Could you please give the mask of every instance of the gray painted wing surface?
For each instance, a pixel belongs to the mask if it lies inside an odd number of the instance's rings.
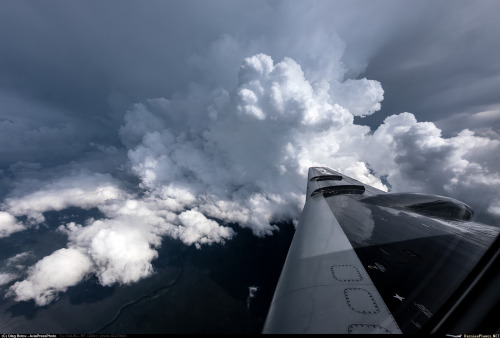
[[[262,333],[416,333],[428,321],[467,275],[498,234],[498,229],[468,221],[473,214],[472,209],[459,201],[440,196],[420,194],[388,194],[327,168],[309,168],[306,203],[277,286],[264,328]]]

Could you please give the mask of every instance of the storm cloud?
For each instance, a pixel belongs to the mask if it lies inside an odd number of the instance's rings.
[[[47,223],[43,213],[63,211],[68,208],[97,209],[102,216],[81,221],[63,220],[52,228],[67,237],[67,245],[40,259],[23,274],[13,270],[0,272],[0,284],[9,286],[7,295],[18,301],[34,300],[37,305],[47,305],[72,286],[94,275],[102,285],[130,284],[152,275],[159,248],[167,236],[202,250],[205,245],[223,244],[236,236],[235,227],[249,228],[256,236],[274,235],[280,221],[297,221],[303,206],[307,171],[310,166],[326,166],[386,191],[420,191],[458,198],[474,207],[478,220],[500,225],[500,164],[496,157],[500,150],[496,112],[498,100],[490,90],[498,79],[498,62],[486,62],[500,51],[490,44],[500,26],[491,20],[495,2],[468,13],[469,4],[390,2],[251,2],[222,1],[169,3],[153,1],[143,4],[133,2],[107,3],[59,2],[34,3],[20,2],[0,4],[0,37],[4,42],[0,56],[0,106],[1,174],[0,238]],[[450,85],[459,93],[466,87],[471,98],[458,111]],[[455,58],[456,46],[484,33],[480,41]],[[478,71],[463,72],[469,50]],[[446,76],[452,70],[462,75],[455,83]],[[438,44],[447,38],[449,50]],[[478,49],[489,53],[482,61]],[[430,86],[433,96],[420,88]],[[452,121],[443,132],[443,121]],[[458,122],[454,114],[466,117]],[[478,85],[477,78],[489,85]],[[478,121],[485,114],[492,118]]]

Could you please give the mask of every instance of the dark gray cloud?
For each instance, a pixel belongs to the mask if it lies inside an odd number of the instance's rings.
[[[497,2],[485,1],[478,4],[464,2],[444,1],[380,1],[373,3],[362,1],[297,1],[292,5],[284,1],[186,1],[178,2],[148,1],[148,5],[131,1],[83,2],[79,1],[59,2],[15,1],[0,4],[0,39],[2,43],[0,58],[0,90],[4,96],[17,95],[28,105],[49,107],[65,114],[59,124],[71,129],[71,122],[79,124],[84,120],[93,126],[73,133],[85,138],[99,138],[106,142],[119,143],[117,135],[108,131],[120,125],[124,112],[130,104],[154,97],[169,97],[175,93],[186,91],[188,84],[197,83],[211,87],[236,85],[234,74],[243,58],[261,52],[268,54],[276,60],[291,57],[298,61],[311,80],[328,74],[333,78],[365,76],[380,81],[386,92],[381,112],[361,121],[375,127],[388,115],[409,110],[426,120],[437,121],[458,113],[472,114],[487,110],[498,110],[498,100],[495,90],[498,86],[500,49],[498,42],[500,27],[495,15],[499,6]],[[440,127],[450,132],[457,132],[466,126],[442,123]],[[346,69],[331,69],[340,57]],[[56,128],[51,120],[46,123],[48,128]],[[498,119],[493,126],[498,129]]]
[[[496,13],[500,10],[500,3],[493,1],[483,1],[478,3],[441,1],[426,4],[426,11],[418,13],[410,22],[397,29],[371,56],[370,61],[363,75],[381,81],[386,92],[382,112],[367,119],[374,124],[380,123],[386,116],[404,111],[410,111],[415,114],[422,120],[437,121],[438,125],[449,135],[460,130],[471,126],[475,128],[492,127],[497,133],[500,129],[500,105],[497,90],[500,86],[500,45],[499,41],[500,27]],[[486,111],[495,111],[497,116],[494,120],[470,122],[470,116]],[[462,113],[463,122],[449,123],[449,117]],[[413,4],[406,9],[412,10]]]

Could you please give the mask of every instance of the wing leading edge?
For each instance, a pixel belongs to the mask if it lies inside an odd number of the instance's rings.
[[[384,192],[327,168],[315,167],[309,169],[306,202],[276,288],[262,333],[420,333],[465,280],[497,236],[498,228],[472,222],[473,211],[468,205],[447,197],[423,194],[393,194]]]

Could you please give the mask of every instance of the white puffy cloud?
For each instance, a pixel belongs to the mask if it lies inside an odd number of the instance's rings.
[[[368,128],[353,125],[353,114],[346,108],[330,100],[328,83],[314,86],[307,79],[300,65],[288,57],[275,64],[269,55],[257,54],[243,60],[239,72],[237,85],[232,91],[220,90],[199,114],[205,125],[192,125],[187,123],[176,128],[155,121],[161,116],[168,122],[177,112],[171,107],[181,105],[174,100],[162,109],[157,105],[137,106],[128,112],[120,134],[125,144],[137,144],[128,151],[130,169],[141,181],[141,187],[164,199],[171,211],[179,212],[192,207],[198,207],[198,211],[226,222],[235,223],[251,228],[256,235],[270,234],[277,229],[272,223],[284,219],[297,218],[303,202],[304,187],[301,183],[310,165],[329,163],[351,150],[340,148],[335,142],[351,144],[360,137],[353,138],[352,134],[363,134]],[[367,99],[355,108],[357,113],[369,114],[377,99],[381,100],[383,96],[373,97],[372,92],[381,86],[364,79],[359,81],[359,89],[354,97]],[[135,124],[140,126],[151,125],[151,129],[143,132],[142,138],[136,132]],[[359,166],[359,161],[353,157],[349,166]],[[356,82],[346,84],[347,88],[356,88]],[[372,175],[370,183],[378,184]],[[180,186],[184,190],[183,195],[178,193]],[[139,119],[152,119],[136,123]]]
[[[372,114],[381,109],[381,102],[383,99],[384,92],[381,85],[378,81],[370,80],[364,78],[359,80],[347,79],[344,83],[337,82],[333,82],[331,86],[331,92],[332,100],[349,110],[354,116],[367,116]]]
[[[29,275],[27,279],[16,283],[9,288],[9,292],[14,296],[16,301],[24,301],[32,299],[41,307],[48,304],[58,297],[59,292],[65,292],[68,288],[77,284],[89,273],[92,267],[92,263],[87,256],[75,249],[69,248],[67,249],[61,249],[56,251],[50,255],[45,257],[29,269]]]
[[[70,239],[70,245],[78,248],[91,258],[94,264],[94,271],[102,285],[111,285],[116,283],[127,284],[137,281],[150,275],[153,271],[151,261],[157,257],[157,252],[150,246],[159,246],[161,240],[157,235],[142,228],[145,224],[139,221],[139,217],[134,218],[118,218],[110,220],[96,220],[85,226],[77,225],[73,223],[68,224],[65,229]],[[129,221],[136,221],[135,225]]]
[[[15,280],[17,277],[17,275],[10,273],[1,273],[0,271],[0,286],[3,285],[7,284],[13,280]]]
[[[223,243],[235,234],[231,228],[221,226],[216,222],[208,219],[202,214],[195,210],[184,211],[178,215],[168,209],[168,200],[164,200],[159,196],[146,196],[143,200],[127,199],[115,199],[97,206],[106,217],[98,220],[90,219],[83,225],[73,222],[60,226],[59,230],[67,235],[69,240],[68,248],[58,250],[38,262],[30,268],[28,277],[10,287],[9,292],[18,301],[34,300],[36,304],[41,306],[49,304],[57,298],[58,293],[66,291],[68,287],[74,285],[91,274],[97,277],[101,285],[128,284],[136,282],[153,274],[154,270],[152,262],[158,255],[157,249],[161,246],[162,236],[169,236],[180,240],[187,245],[196,245],[199,249],[201,244]],[[58,274],[49,278],[56,269],[63,269],[72,263],[81,267],[70,270],[66,277]],[[165,194],[171,196],[177,194],[171,189],[166,189]],[[190,195],[186,192],[183,197],[189,201]],[[182,191],[179,196],[182,201]],[[178,203],[173,209],[177,210]]]
[[[179,232],[179,236],[182,241],[188,244],[196,243],[198,248],[200,248],[199,243],[204,244],[202,243],[224,242],[225,239],[230,239],[234,233],[231,228],[224,227],[220,227],[218,223],[212,220],[207,219],[203,214],[195,210],[189,210],[182,213],[178,216],[181,222],[184,227]]]
[[[477,211],[500,216],[496,208],[500,186],[500,163],[491,160],[491,154],[500,153],[500,140],[479,136],[467,129],[450,138],[442,137],[440,129],[430,122],[418,122],[413,114],[407,113],[387,117],[384,122],[374,133],[370,144],[368,144],[364,156],[374,170],[381,174],[388,175],[388,180],[394,191],[417,191],[444,195],[456,198],[469,204]]]
[[[154,273],[152,262],[158,255],[156,250],[161,244],[162,237],[168,235],[190,245],[221,243],[232,237],[233,231],[210,220],[195,211],[182,213],[195,199],[189,187],[174,184],[149,191],[145,191],[142,199],[132,199],[130,194],[122,190],[116,180],[109,175],[82,171],[44,182],[34,181],[33,187],[29,188],[21,184],[13,194],[17,196],[7,198],[3,205],[9,212],[30,217],[34,223],[43,221],[43,212],[54,210],[58,211],[73,206],[84,208],[98,207],[106,218],[95,220],[90,218],[83,226],[72,222],[59,228],[69,239],[68,248],[59,250],[41,260],[32,267],[27,278],[11,286],[9,294],[19,301],[34,300],[37,305],[46,305],[57,298],[58,293],[66,291],[67,287],[74,285],[90,274],[96,275],[102,285],[127,284],[135,282]],[[1,224],[6,236],[14,230],[24,230],[23,226],[15,222],[15,217],[6,212],[1,212],[0,216]],[[72,270],[65,279],[59,275],[46,279],[56,269],[72,263],[81,264],[83,270]],[[3,278],[7,284],[7,279],[18,275],[6,274]]]
[[[6,212],[0,211],[0,238],[9,236],[13,233],[19,231],[25,230],[26,228],[25,226],[17,221],[15,217],[10,214]]]
[[[59,211],[72,206],[88,209],[104,203],[108,200],[119,198],[122,192],[117,186],[117,182],[108,174],[95,173],[82,170],[81,171],[55,178],[48,182],[43,182],[34,180],[30,180],[23,185],[23,190],[28,189],[28,192],[14,190],[11,197],[6,198],[2,206],[2,208],[11,214],[17,216],[26,215],[34,221],[39,223],[44,221],[43,213],[47,211]]]
[[[233,236],[233,231],[229,228],[221,226],[214,221],[206,219],[201,213],[194,210],[186,211],[177,215],[166,207],[165,201],[157,197],[151,197],[141,200],[133,200],[115,201],[99,207],[108,218],[97,220],[90,219],[85,225],[70,223],[59,228],[69,237],[69,246],[76,248],[85,253],[94,263],[94,272],[102,285],[127,284],[137,281],[154,273],[152,262],[158,255],[156,249],[160,247],[162,237],[167,235],[180,240],[189,246],[193,244],[198,247],[202,244],[222,243]]]

